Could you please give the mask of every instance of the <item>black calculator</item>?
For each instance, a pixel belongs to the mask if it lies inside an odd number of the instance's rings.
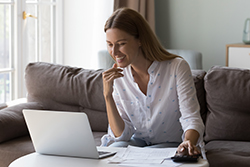
[[[175,162],[198,162],[199,155],[179,155],[177,154],[174,156],[170,158]]]
[[[200,154],[193,155],[189,155],[187,148],[186,150],[185,148],[183,152],[179,152],[177,151],[175,155],[172,157],[170,158],[175,162],[198,162],[198,157],[199,159]]]

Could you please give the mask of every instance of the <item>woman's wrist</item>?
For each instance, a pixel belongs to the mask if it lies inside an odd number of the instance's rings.
[[[190,141],[191,144],[196,145],[199,138],[199,134],[196,130],[192,129],[190,129],[185,132],[185,136],[184,141]]]
[[[104,94],[104,99],[107,101],[111,100],[112,99],[113,99],[112,93],[108,93],[110,94]]]

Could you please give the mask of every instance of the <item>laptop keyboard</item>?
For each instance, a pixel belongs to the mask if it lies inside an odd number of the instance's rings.
[[[111,152],[99,151],[98,150],[99,155],[101,155],[106,154]]]

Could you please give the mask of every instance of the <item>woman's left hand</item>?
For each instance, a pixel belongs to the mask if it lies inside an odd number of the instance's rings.
[[[190,140],[185,140],[187,141],[184,141],[178,146],[177,151],[178,153],[182,153],[185,152],[185,148],[186,149],[188,150],[188,154],[191,155],[195,155],[200,154],[200,150],[193,144],[192,144]]]

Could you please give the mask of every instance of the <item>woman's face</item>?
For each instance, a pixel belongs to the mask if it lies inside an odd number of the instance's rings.
[[[139,56],[140,41],[133,36],[127,33],[126,32],[116,28],[111,28],[106,31],[106,38],[108,51],[109,53],[113,58],[116,62],[119,67],[123,68],[137,61]]]

